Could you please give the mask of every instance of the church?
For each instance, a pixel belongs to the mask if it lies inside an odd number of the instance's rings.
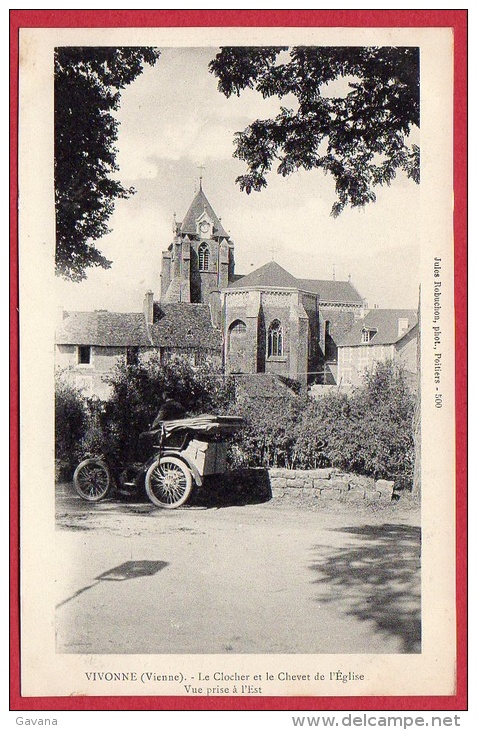
[[[306,383],[310,378],[333,383],[337,380],[337,342],[353,325],[362,312],[364,301],[350,281],[328,281],[296,278],[273,260],[244,277],[235,273],[234,246],[200,186],[182,222],[175,222],[173,241],[162,255],[160,303],[209,304],[212,324],[221,328],[223,362],[226,374],[269,373]]]
[[[163,249],[159,298],[147,291],[142,313],[84,312],[60,312],[57,333],[57,366],[72,373],[76,383],[90,394],[107,397],[107,388],[102,379],[122,357],[131,362],[152,351],[158,351],[163,359],[176,355],[187,356],[194,365],[208,357],[221,365],[227,375],[266,373],[298,381],[303,385],[311,382],[336,384],[338,375],[338,343],[364,314],[365,302],[350,281],[321,280],[296,278],[273,260],[245,276],[235,273],[234,244],[205,195],[201,184],[181,222],[174,220],[172,241]]]

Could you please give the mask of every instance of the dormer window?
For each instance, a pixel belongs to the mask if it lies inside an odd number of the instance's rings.
[[[201,271],[207,271],[209,268],[209,260],[210,254],[208,245],[204,242],[200,244],[198,251],[199,269]]]
[[[367,343],[371,342],[377,331],[378,330],[374,329],[363,328],[361,342],[363,343]]]

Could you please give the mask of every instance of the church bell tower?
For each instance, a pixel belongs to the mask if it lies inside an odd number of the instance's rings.
[[[161,291],[160,302],[210,303],[212,293],[227,287],[234,272],[233,244],[219,219],[212,208],[203,191],[201,177],[199,188],[182,222],[174,222],[174,239],[162,256]]]

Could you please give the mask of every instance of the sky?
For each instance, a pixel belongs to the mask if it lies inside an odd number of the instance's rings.
[[[280,105],[292,106],[294,99],[265,99],[251,89],[228,99],[217,90],[217,80],[207,69],[218,48],[164,48],[155,67],[146,66],[142,75],[121,93],[121,106],[117,115],[120,125],[117,145],[118,177],[126,187],[133,186],[137,192],[127,200],[119,200],[108,224],[112,232],[96,242],[98,249],[114,263],[109,270],[89,269],[86,280],[77,284],[57,279],[57,302],[68,310],[141,311],[144,294],[150,288],[159,299],[161,253],[171,244],[173,215],[182,221],[199,185],[199,166],[203,164],[203,190],[235,245],[236,273],[246,274],[273,259],[297,278],[351,280],[370,307],[416,309],[418,300],[419,274],[419,185],[399,175],[390,187],[377,188],[377,201],[361,209],[347,209],[336,219],[329,216],[334,199],[334,180],[320,171],[300,171],[284,178],[271,171],[267,187],[258,193],[242,193],[234,180],[246,171],[244,163],[233,158],[235,134],[256,119],[274,117]]]

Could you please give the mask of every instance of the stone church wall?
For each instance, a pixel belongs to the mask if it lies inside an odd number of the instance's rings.
[[[320,321],[316,297],[312,297],[308,295],[303,295],[303,305],[308,317],[308,324],[309,330],[307,334],[308,343],[307,364],[307,371],[313,378],[319,368],[320,364]]]
[[[218,286],[218,242],[206,240],[209,251],[209,265],[207,271],[199,271],[198,247],[202,241],[197,241],[191,242],[190,249],[190,279],[191,301],[195,303],[208,303],[211,292],[217,290]]]
[[[265,361],[265,372],[286,377],[290,377],[290,358],[292,349],[297,347],[296,337],[292,336],[290,318],[290,298],[289,293],[279,293],[268,293],[262,295],[263,317],[263,326],[262,330],[263,348],[266,354]],[[269,326],[277,319],[281,324],[283,336],[283,352],[282,356],[270,356],[268,353],[268,347],[267,343]]]
[[[320,313],[321,317],[320,328],[320,347],[327,360],[327,354],[325,351],[325,322],[330,321],[330,334],[334,345],[350,330],[356,320],[356,316],[361,312],[361,308],[352,308],[344,306],[340,306],[320,305]],[[336,355],[333,359],[337,359],[337,352]]]
[[[226,339],[226,373],[251,373],[256,372],[256,368],[257,356],[256,352],[257,338],[257,317],[247,317],[247,307],[245,306],[246,296],[242,297],[239,293],[232,296],[237,302],[237,306],[227,306],[226,327],[225,337]],[[246,325],[246,332],[238,338],[234,338],[231,345],[230,326],[238,320],[242,322]]]

